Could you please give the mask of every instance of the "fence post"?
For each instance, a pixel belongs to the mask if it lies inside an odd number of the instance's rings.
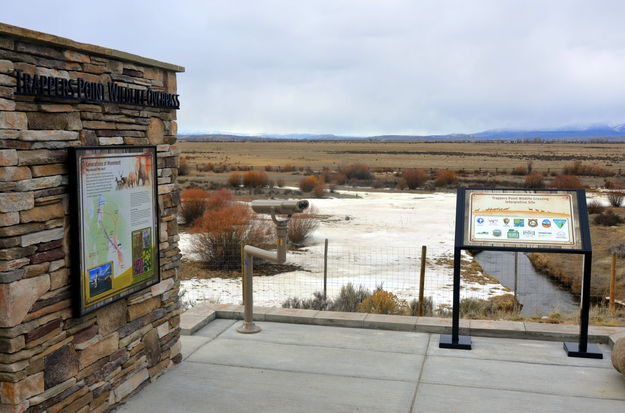
[[[615,309],[615,299],[616,277],[616,260],[617,256],[616,253],[613,253],[612,256],[611,272],[610,285],[610,291],[609,310],[613,312]]]
[[[426,258],[427,248],[424,244],[422,247],[421,257],[419,289],[418,313],[419,317],[423,315],[424,288],[425,276],[425,270]]]
[[[326,237],[324,245],[324,278],[323,283],[324,299],[327,299],[327,272],[328,252],[328,240]]]

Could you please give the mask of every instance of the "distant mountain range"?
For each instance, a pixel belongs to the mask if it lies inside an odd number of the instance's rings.
[[[341,140],[368,140],[391,141],[423,140],[430,141],[471,141],[494,140],[547,140],[584,141],[625,141],[625,124],[615,126],[599,125],[580,128],[565,128],[542,130],[489,130],[481,132],[468,134],[426,135],[389,135],[367,136],[344,136],[329,134],[274,134],[244,135],[213,133],[181,134],[177,136],[182,140],[205,140],[224,141],[247,140],[305,140],[318,141]]]

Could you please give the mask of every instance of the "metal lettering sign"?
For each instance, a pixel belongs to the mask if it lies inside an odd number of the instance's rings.
[[[156,150],[154,146],[119,146],[115,147],[85,147],[73,149],[72,156],[74,196],[73,205],[74,209],[73,240],[76,285],[79,290],[78,308],[80,316],[134,292],[159,282],[158,219],[156,169]]]
[[[15,69],[16,87],[15,95],[21,95],[74,100],[85,102],[122,104],[172,109],[179,109],[180,105],[179,95],[154,90],[148,87],[140,88],[133,88],[111,82],[104,83],[88,81],[81,78],[71,79],[26,73],[19,69]]]

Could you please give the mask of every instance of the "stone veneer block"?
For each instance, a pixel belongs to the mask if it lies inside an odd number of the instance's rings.
[[[0,327],[13,327],[18,325],[22,322],[34,303],[50,288],[50,278],[48,274],[40,276],[21,280],[6,284],[0,284]]]
[[[16,212],[21,211],[32,209],[34,206],[34,195],[29,192],[27,193],[0,193],[0,213]]]

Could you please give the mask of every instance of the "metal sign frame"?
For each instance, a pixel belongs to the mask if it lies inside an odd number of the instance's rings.
[[[569,357],[598,358],[603,358],[601,351],[596,345],[588,343],[588,334],[590,299],[592,251],[585,191],[580,190],[530,189],[458,188],[457,193],[454,256],[452,327],[452,335],[441,335],[439,346],[441,348],[462,349],[471,350],[471,341],[469,336],[460,336],[459,332],[460,310],[460,286],[461,254],[462,250],[486,251],[545,252],[575,254],[583,255],[583,277],[580,307],[580,331],[578,343],[564,342],[564,348]],[[527,246],[476,245],[475,243],[467,243],[465,238],[467,202],[466,193],[473,191],[481,191],[505,194],[510,193],[532,193],[541,194],[567,193],[574,194],[577,205],[575,213],[579,237],[578,243],[574,248],[552,247],[542,245],[537,247]]]
[[[69,167],[71,207],[71,241],[74,301],[75,314],[82,316],[138,291],[160,282],[159,239],[160,214],[158,205],[157,174],[157,151],[154,145],[133,146],[128,145],[84,147],[69,148]]]

